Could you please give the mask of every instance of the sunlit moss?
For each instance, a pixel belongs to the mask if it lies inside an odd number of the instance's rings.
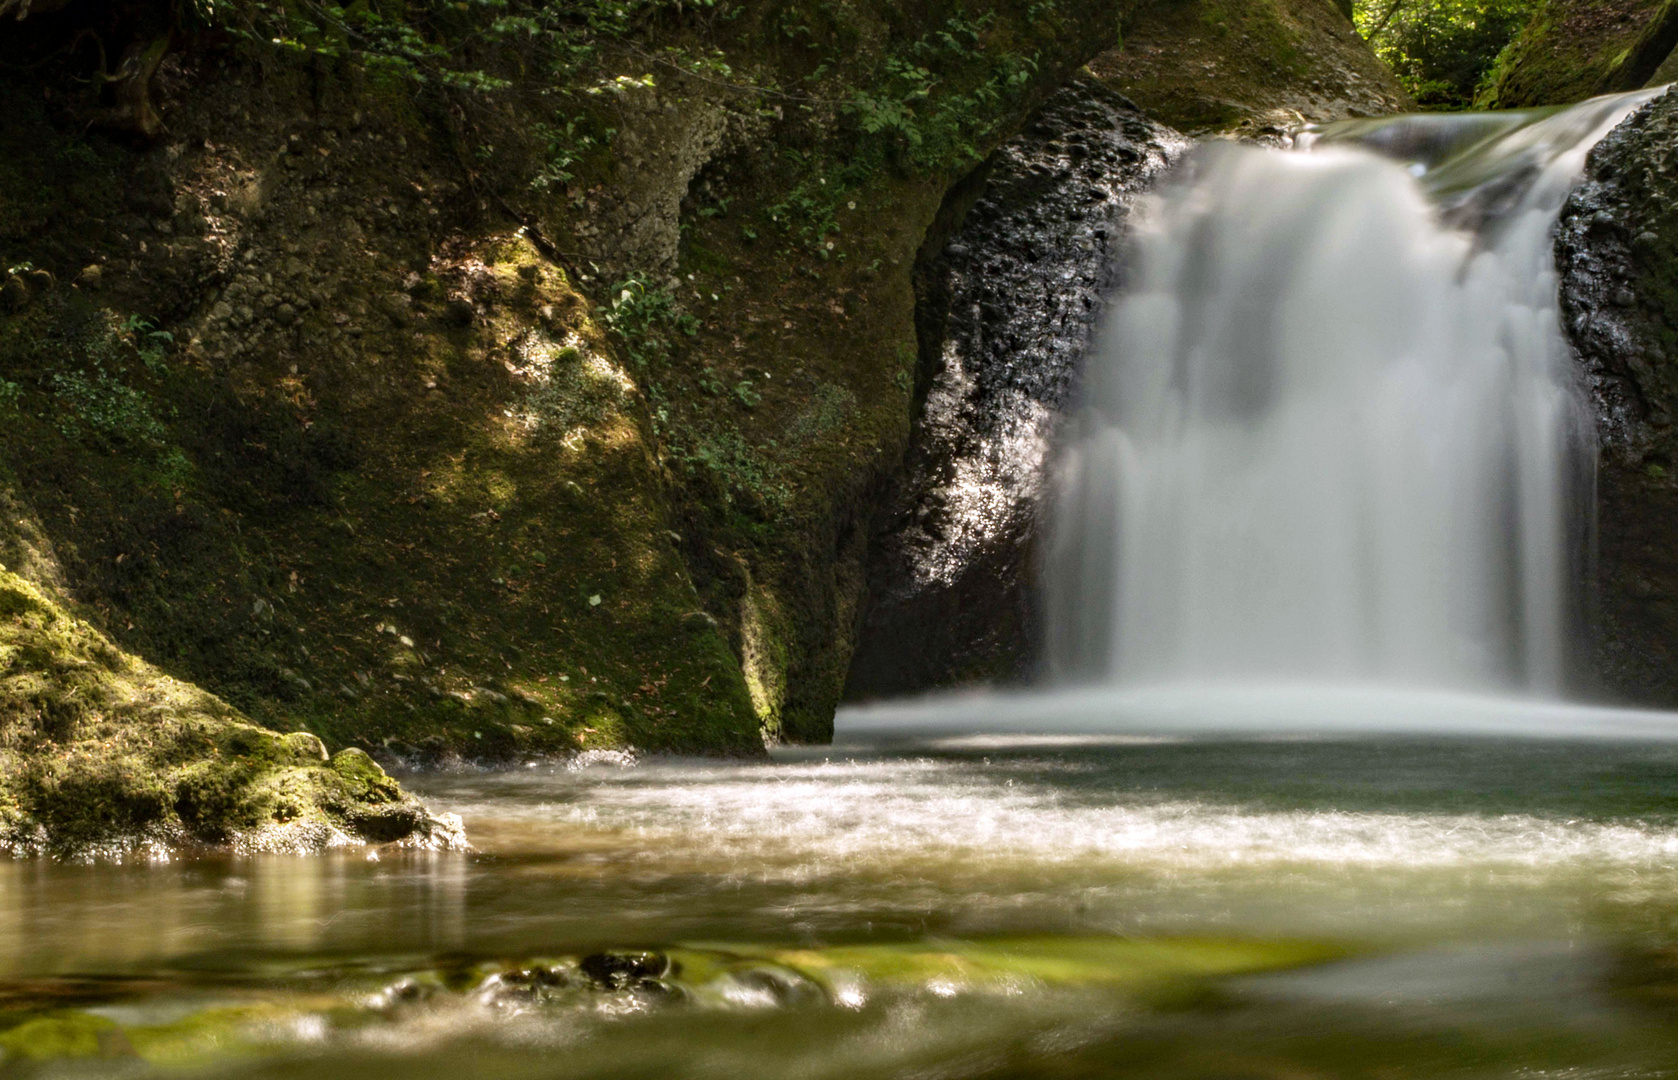
[[[328,767],[319,740],[306,734],[281,735],[255,726],[218,698],[156,670],[120,649],[37,587],[0,566],[0,794],[0,845],[15,851],[84,851],[101,846],[182,840],[221,844],[259,829],[296,831],[298,847],[319,846],[301,830],[316,827],[393,841],[425,827],[429,818],[359,750],[345,750]]]

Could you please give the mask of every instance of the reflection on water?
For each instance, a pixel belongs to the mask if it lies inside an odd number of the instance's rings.
[[[144,866],[0,863],[0,1049],[15,1070],[43,1046],[89,1059],[97,1071],[169,1066],[270,1075],[411,1075],[1096,1076],[1507,1075],[1564,1069],[1608,1076],[1655,1075],[1678,1047],[1670,1003],[1678,1000],[1678,746],[1386,739],[1353,741],[978,737],[894,747],[780,754],[772,763],[653,761],[636,766],[431,775],[411,782],[440,808],[462,813],[480,852],[233,858]]]

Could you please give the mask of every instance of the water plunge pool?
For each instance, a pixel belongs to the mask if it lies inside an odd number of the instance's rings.
[[[409,782],[438,807],[463,814],[478,853],[230,857],[155,865],[0,863],[0,1040],[8,1072],[127,1076],[182,1070],[208,1075],[603,1076],[1512,1076],[1569,1071],[1596,1076],[1664,1075],[1678,1038],[1678,748],[1669,744],[1409,738],[1029,737],[994,735],[778,754],[768,763],[673,761],[425,775]]]

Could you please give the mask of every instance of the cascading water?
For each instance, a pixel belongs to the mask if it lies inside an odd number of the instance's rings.
[[[1215,679],[1371,680],[1420,686],[1560,690],[1583,504],[1574,478],[1589,477],[1594,444],[1558,320],[1549,231],[1591,145],[1652,94],[1605,97],[1560,111],[1349,122],[1305,135],[1307,152],[1282,153],[1224,143],[1200,148],[1136,234],[1132,284],[1088,359],[1083,431],[1065,458],[1048,572],[1052,667],[1065,678],[1126,684]]]
[[[1052,688],[1013,693],[971,693],[845,708],[835,722],[841,740],[947,733],[1372,732],[1678,739],[1678,716],[1561,702],[1589,532],[1595,438],[1558,318],[1551,229],[1592,145],[1660,90],[1602,97],[1561,109],[1348,121],[1305,132],[1292,153],[1221,143],[1199,147],[1138,217],[1127,287],[1088,354],[1084,404],[1061,458],[1045,578]]]

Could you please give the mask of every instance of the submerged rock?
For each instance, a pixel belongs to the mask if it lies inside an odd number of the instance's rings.
[[[597,986],[606,989],[620,989],[631,986],[638,986],[649,980],[657,980],[672,971],[671,961],[665,954],[657,952],[602,952],[583,957],[578,964],[579,970]]]
[[[1118,283],[1115,259],[1136,200],[1189,144],[1181,135],[1141,115],[1127,99],[1086,77],[1050,98],[1025,131],[995,153],[947,243],[923,254],[918,273],[922,369],[928,384],[909,459],[872,554],[868,605],[846,692],[851,699],[881,696],[967,680],[1024,676],[1036,651],[1030,556],[1050,436],[1071,395],[1077,364],[1107,296]]]

